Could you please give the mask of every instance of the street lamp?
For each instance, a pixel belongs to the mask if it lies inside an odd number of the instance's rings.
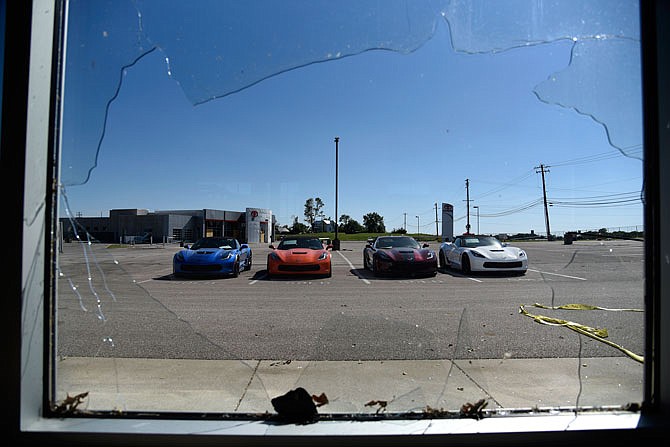
[[[417,220],[417,238],[419,234],[419,227],[420,229],[419,220],[419,216],[417,216],[419,215],[415,216]]]
[[[480,234],[480,230],[479,221],[480,223],[479,214],[479,206],[473,206],[473,208],[477,209],[477,234]]]
[[[335,137],[334,141],[335,143],[335,236],[333,242],[333,250],[340,250],[340,241],[338,237],[338,172],[339,146],[338,148],[339,141],[339,137]]]

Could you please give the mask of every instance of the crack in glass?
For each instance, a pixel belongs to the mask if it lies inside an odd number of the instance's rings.
[[[61,208],[76,230],[74,243],[61,245],[57,263],[58,311],[58,369],[72,374],[92,360],[108,362],[110,375],[100,378],[100,390],[113,397],[95,411],[156,411],[165,410],[115,388],[121,375],[136,375],[139,383],[158,379],[143,373],[134,359],[154,359],[169,373],[187,375],[193,360],[234,361],[236,378],[221,378],[221,407],[192,402],[168,410],[203,412],[226,411],[265,417],[271,398],[297,387],[328,395],[330,402],[319,411],[330,414],[400,417],[435,410],[458,411],[464,404],[487,400],[489,414],[508,415],[519,402],[536,402],[529,412],[557,411],[562,407],[578,410],[625,402],[600,402],[588,393],[589,376],[599,376],[604,347],[579,335],[525,322],[513,309],[496,309],[502,318],[517,318],[526,339],[521,345],[506,346],[503,326],[490,317],[496,291],[488,290],[485,302],[434,304],[440,318],[426,318],[399,300],[389,300],[385,309],[370,310],[348,301],[309,322],[296,322],[300,329],[283,325],[278,318],[290,311],[261,297],[253,298],[256,309],[271,316],[265,328],[245,321],[245,327],[235,329],[225,312],[245,318],[237,303],[212,305],[223,316],[213,316],[210,309],[189,310],[176,298],[160,296],[173,282],[169,257],[158,260],[151,286],[136,282],[135,274],[159,247],[133,250],[99,244],[73,215],[66,188],[82,187],[91,181],[104,150],[108,131],[114,124],[113,107],[124,94],[125,81],[139,65],[159,56],[165,71],[192,105],[202,109],[213,101],[231,101],[248,89],[334,61],[369,56],[376,50],[411,55],[436,36],[438,26],[447,25],[450,43],[447,49],[474,58],[544,46],[559,50],[563,44],[571,47],[564,69],[549,73],[530,93],[547,106],[556,106],[588,117],[603,128],[607,143],[626,157],[641,159],[641,90],[630,89],[621,95],[616,86],[627,83],[640,86],[638,4],[630,1],[583,2],[469,1],[384,2],[383,7],[352,1],[332,2],[211,2],[139,1],[125,2],[70,2],[64,90],[84,92],[64,105],[60,182]],[[548,336],[563,339],[565,362],[572,362],[577,376],[547,387],[547,396],[525,396],[524,381],[550,380],[548,376],[516,377],[510,373],[517,360],[538,358],[545,354],[541,345]],[[607,307],[580,295],[582,290],[540,270],[541,280],[534,284],[535,302],[548,297],[551,308],[577,301]],[[408,295],[423,286],[420,280],[377,281],[358,271],[351,280],[380,294],[399,288]],[[338,377],[333,360],[352,362],[353,382],[362,386],[343,389],[343,383],[324,384],[323,377]],[[585,316],[583,324],[607,323],[613,333],[631,321],[621,315]],[[566,275],[589,269],[576,248],[561,266]],[[369,380],[379,367],[398,376],[392,390]],[[488,390],[501,376],[509,381],[509,395],[500,397]],[[628,247],[609,241],[602,244],[623,264]],[[227,336],[236,329],[245,332],[250,344],[233,345]],[[226,396],[226,380],[243,387],[243,396]],[[621,342],[639,348],[641,336],[628,334]],[[212,194],[227,186],[200,180]],[[196,280],[190,293],[197,294],[211,284]],[[329,281],[305,281],[300,285],[318,288]],[[635,290],[627,290],[632,306],[637,307]],[[208,330],[204,320],[215,322],[220,331]],[[207,367],[195,374],[221,374]],[[385,401],[384,410],[365,403]],[[396,336],[402,341],[397,345],[384,343]],[[252,190],[251,183],[241,183],[243,192]],[[549,396],[562,392],[560,404]],[[290,280],[275,286],[292,288]],[[307,10],[312,22],[301,19]],[[295,185],[291,178],[282,187]],[[167,390],[178,396],[181,390]]]

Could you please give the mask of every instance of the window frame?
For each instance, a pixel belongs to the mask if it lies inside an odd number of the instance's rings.
[[[5,2],[2,116],[0,159],[1,178],[17,180],[5,192],[5,215],[1,222],[8,253],[21,259],[3,267],[3,281],[6,293],[2,330],[8,343],[3,343],[8,399],[5,404],[5,437],[19,445],[83,444],[88,445],[174,445],[183,443],[186,435],[191,445],[232,444],[274,445],[278,443],[336,445],[402,445],[417,428],[416,421],[390,424],[380,421],[343,422],[331,421],[305,426],[290,425],[270,428],[262,422],[218,421],[104,418],[53,418],[48,415],[51,351],[55,333],[50,331],[52,304],[50,300],[54,274],[50,254],[55,248],[56,238],[51,237],[51,216],[56,210],[56,186],[51,179],[57,170],[58,106],[54,94],[61,80],[58,72],[62,51],[59,28],[66,23],[65,3],[58,0],[36,0],[24,2]],[[670,133],[665,124],[670,122],[670,88],[661,81],[670,79],[670,2],[659,0],[641,1],[641,29],[643,78],[645,209],[645,289],[647,333],[644,405],[638,417],[597,414],[580,416],[574,431],[553,431],[552,420],[564,428],[566,415],[493,418],[479,421],[432,420],[425,436],[411,436],[412,444],[517,445],[521,442],[541,442],[547,445],[580,444],[595,441],[639,442],[667,436],[670,417],[670,293],[670,263],[666,262],[664,253],[670,253],[670,208],[661,206],[670,200],[670,178],[659,175],[670,170]],[[36,210],[28,207],[41,197],[44,205]],[[44,284],[44,289],[38,290],[30,284]]]

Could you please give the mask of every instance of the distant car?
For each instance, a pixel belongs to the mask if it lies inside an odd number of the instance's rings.
[[[380,236],[367,243],[363,251],[363,258],[364,268],[370,270],[376,275],[386,274],[397,275],[421,275],[434,276],[437,272],[437,259],[435,251],[428,248],[428,244],[421,245],[414,238],[407,236]]]
[[[450,267],[460,270],[466,274],[473,272],[511,272],[521,274],[526,274],[528,261],[526,252],[518,247],[509,246],[492,236],[485,236],[470,234],[464,234],[455,238],[453,242],[443,242],[439,249],[439,263],[442,268]]]
[[[272,251],[268,254],[267,261],[267,271],[269,276],[288,275],[322,275],[326,277],[332,277],[331,260],[331,254],[328,250],[331,246],[326,246],[318,237],[297,237],[285,236],[280,242],[278,246],[270,245]]]
[[[191,246],[187,246],[173,256],[173,272],[175,276],[231,275],[236,278],[242,270],[249,270],[252,265],[252,252],[248,244],[240,244],[236,238],[217,237],[206,237],[199,240]]]

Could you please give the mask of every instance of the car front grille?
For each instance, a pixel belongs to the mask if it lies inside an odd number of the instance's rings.
[[[520,261],[508,262],[498,262],[488,261],[483,264],[484,268],[517,268],[522,266],[522,262]]]
[[[309,264],[305,265],[279,265],[278,268],[279,271],[296,272],[300,272],[319,271],[320,269],[319,265],[313,264]]]
[[[221,267],[218,265],[193,265],[185,264],[180,268],[184,271],[193,272],[211,272],[220,271]]]

